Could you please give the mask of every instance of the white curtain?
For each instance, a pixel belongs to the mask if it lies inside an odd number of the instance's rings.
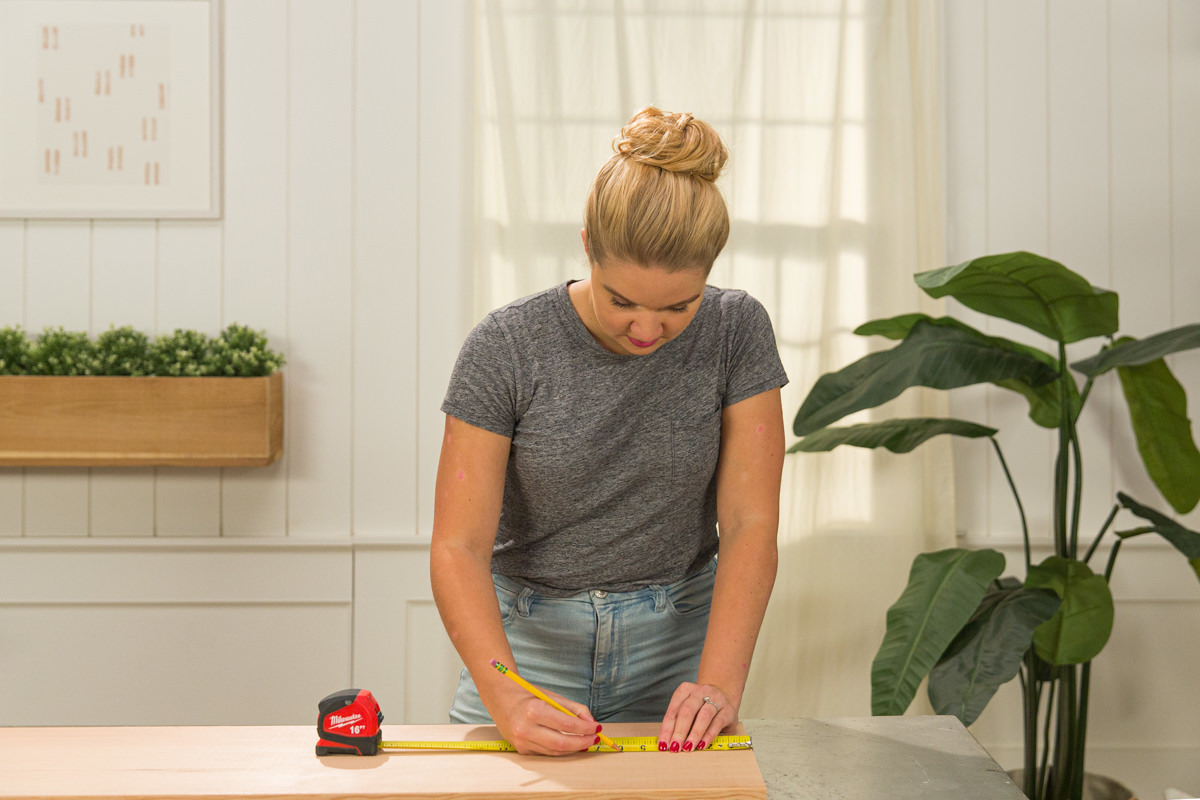
[[[768,2],[725,0],[480,0],[477,9],[477,177],[475,309],[479,316],[502,303],[588,272],[579,234],[590,179],[611,154],[611,140],[634,111],[646,105],[692,113],[716,126],[732,152],[721,186],[732,212],[731,240],[711,273],[711,284],[747,289],[769,309],[790,383],[783,392],[787,429],[801,401],[818,377],[886,344],[852,335],[853,328],[869,319],[938,308],[914,287],[912,273],[943,265],[935,0],[800,0]],[[884,629],[885,611],[902,589],[914,554],[954,544],[950,444],[935,441],[904,457],[846,448],[827,454],[789,454],[783,484],[779,577],[755,655],[742,717],[869,715],[869,667]],[[944,414],[941,397],[910,391],[887,407],[887,416]]]

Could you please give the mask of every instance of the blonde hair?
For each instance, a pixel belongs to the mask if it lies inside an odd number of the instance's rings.
[[[671,270],[702,269],[706,276],[729,237],[729,218],[724,200],[715,183],[729,154],[713,127],[687,113],[668,113],[651,106],[636,112],[613,141],[614,156],[597,172],[585,206],[585,234],[589,260],[602,267],[607,261],[621,261]]]

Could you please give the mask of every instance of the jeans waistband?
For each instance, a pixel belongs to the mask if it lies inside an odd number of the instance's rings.
[[[648,597],[653,599],[655,611],[661,612],[666,607],[667,593],[716,569],[716,556],[701,570],[674,583],[665,585],[650,584],[638,589],[616,592],[599,589],[584,590],[571,595],[556,597],[541,595],[534,589],[506,576],[495,574],[491,575],[495,586],[516,597],[517,612],[523,616],[528,616],[531,600],[536,597],[539,602],[587,603],[595,606],[639,602]]]

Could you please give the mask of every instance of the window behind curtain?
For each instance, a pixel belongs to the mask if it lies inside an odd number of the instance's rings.
[[[867,319],[914,310],[920,301],[910,274],[941,264],[934,20],[930,2],[894,3],[870,0],[610,2],[481,0],[477,6],[478,68],[475,314],[480,315],[513,299],[589,273],[580,237],[584,202],[594,173],[612,155],[611,142],[625,121],[644,105],[691,113],[715,126],[732,152],[720,185],[731,211],[731,237],[709,278],[714,285],[746,289],[767,306],[791,382],[783,394],[786,426],[816,378],[865,354],[875,343],[849,333]],[[903,584],[911,556],[931,543],[950,539],[953,504],[926,501],[927,474],[934,469],[948,485],[948,446],[942,458],[904,461],[846,448],[827,455],[788,455],[782,500],[780,576],[760,641],[744,716],[762,703],[774,714],[869,713],[869,667],[887,606]],[[929,399],[916,394],[897,403],[917,408]]]

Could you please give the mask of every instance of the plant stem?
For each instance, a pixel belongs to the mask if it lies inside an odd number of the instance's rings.
[[[1070,378],[1066,373],[1066,350],[1064,342],[1059,342],[1059,387],[1060,419],[1058,429],[1058,450],[1055,467],[1053,504],[1054,512],[1054,527],[1056,554],[1061,557],[1069,557],[1067,533],[1067,497],[1069,476],[1070,426],[1071,411],[1066,381]]]
[[[1014,481],[1000,447],[995,437],[991,436],[989,438],[998,457],[1007,481],[1016,503],[1020,519],[1024,543],[1025,564],[1027,574],[1031,566],[1031,547],[1027,521],[1021,500]]]
[[[1074,769],[1073,757],[1077,723],[1076,673],[1074,665],[1068,665],[1057,668],[1061,684],[1058,703],[1058,723],[1053,771],[1055,776],[1054,791],[1055,798],[1079,800],[1074,791],[1073,781]]]
[[[1114,545],[1107,563],[1104,576],[1107,583],[1111,586],[1111,575],[1115,566],[1115,561],[1123,541],[1122,539],[1118,539]]]
[[[1026,652],[1022,666],[1019,671],[1024,705],[1023,733],[1024,737],[1024,768],[1022,791],[1029,797],[1034,797],[1036,774],[1037,723],[1040,700],[1040,689],[1034,670],[1033,651],[1031,647]]]
[[[1070,557],[1075,558],[1078,551],[1078,536],[1080,521],[1080,511],[1083,485],[1081,451],[1080,444],[1074,421],[1072,418],[1069,432],[1074,464],[1074,482],[1073,505],[1070,520]]]
[[[1073,761],[1075,765],[1073,780],[1074,785],[1079,788],[1080,797],[1082,793],[1087,730],[1091,661],[1082,664],[1079,693],[1078,728],[1076,736],[1076,750]]]
[[[1049,771],[1048,767],[1051,749],[1051,743],[1050,728],[1054,713],[1057,685],[1057,681],[1051,679],[1046,715],[1042,737],[1044,742],[1040,769],[1038,779],[1038,798],[1044,799],[1049,798]]]
[[[1111,525],[1120,509],[1120,504],[1114,504],[1108,516],[1098,534],[1083,559],[1084,563],[1088,563],[1098,546],[1101,540]]]
[[[1079,413],[1068,413],[1067,417],[1070,421],[1070,431],[1075,464],[1075,487],[1071,527],[1071,552],[1073,558],[1077,552],[1083,484],[1081,450],[1081,446],[1077,427],[1077,423],[1093,383],[1093,378],[1089,377],[1085,383],[1084,389],[1080,392]],[[1074,379],[1064,365],[1064,377],[1073,383]]]
[[[1094,383],[1094,377],[1088,377],[1085,382],[1084,388],[1080,391],[1080,406],[1081,410],[1089,395]]]
[[[1058,747],[1054,766],[1060,782],[1055,792],[1056,798],[1068,798],[1078,800],[1082,797],[1087,732],[1091,666],[1091,661],[1084,663],[1076,684],[1075,666],[1065,667],[1061,673],[1065,682],[1059,701],[1059,718]],[[1110,585],[1116,559],[1123,541],[1119,538],[1114,545],[1107,562],[1104,577]],[[1114,506],[1100,532],[1086,556],[1085,562],[1089,559],[1115,517],[1120,506]],[[1064,739],[1062,733],[1062,726],[1065,719],[1069,726],[1068,736]],[[1059,790],[1064,786],[1066,794]],[[1064,712],[1064,699],[1067,707]]]

